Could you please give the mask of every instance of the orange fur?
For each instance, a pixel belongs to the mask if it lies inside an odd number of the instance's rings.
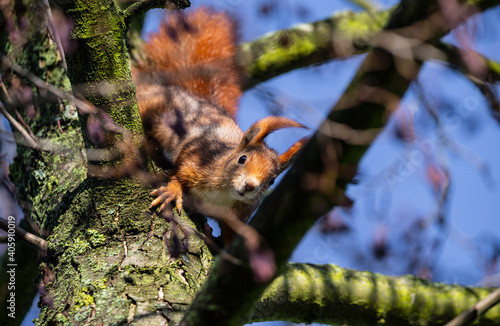
[[[297,142],[292,145],[289,149],[282,154],[281,154],[279,158],[281,167],[280,173],[287,169],[293,162],[295,158],[299,153],[299,152],[303,147],[309,140],[309,137],[304,137]]]
[[[227,14],[220,12],[215,12],[207,8],[202,8],[188,15],[180,14],[171,15],[169,20],[162,24],[158,33],[151,35],[149,42],[143,47],[149,61],[150,69],[168,72],[175,76],[170,76],[171,84],[178,85],[196,95],[222,107],[232,116],[236,114],[238,101],[241,96],[241,74],[234,57],[237,51],[237,40],[235,24]]]
[[[251,126],[247,132],[252,134],[252,141],[248,144],[255,144],[262,143],[265,137],[266,137],[272,132],[284,128],[291,127],[295,127],[306,128],[301,124],[288,118],[271,116],[262,119],[256,122]]]

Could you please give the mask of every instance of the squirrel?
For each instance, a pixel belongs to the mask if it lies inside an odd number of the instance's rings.
[[[160,206],[160,211],[173,202],[178,212],[185,205],[221,222],[222,241],[226,244],[234,237],[234,232],[242,234],[248,231],[245,223],[257,206],[260,200],[278,175],[288,168],[306,142],[306,138],[299,140],[281,155],[266,145],[264,139],[273,131],[288,127],[306,128],[301,124],[285,117],[272,116],[264,118],[254,123],[246,132],[242,131],[235,121],[238,101],[242,93],[241,86],[242,74],[236,63],[237,39],[235,23],[227,14],[203,8],[189,14],[177,13],[161,24],[159,31],[152,35],[142,49],[146,59],[133,70],[139,107],[147,142],[149,154],[158,166],[169,171],[170,180],[167,184],[156,189],[151,193],[156,197],[150,207]]]

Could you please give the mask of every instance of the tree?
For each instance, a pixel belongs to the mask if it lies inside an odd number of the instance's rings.
[[[457,5],[459,15],[431,1],[403,1],[391,11],[371,14],[384,24],[371,27],[363,39],[375,39],[361,51],[369,52],[353,82],[277,189],[263,202],[252,223],[271,248],[281,276],[272,283],[258,281],[247,263],[269,268],[261,252],[246,252],[242,241],[238,240],[214,260],[210,249],[194,234],[202,232],[203,218],[183,215],[169,221],[149,212],[149,174],[145,173],[152,166],[140,151],[141,128],[129,67],[126,43],[127,26],[133,17],[154,6],[164,6],[165,2],[139,2],[121,11],[112,1],[75,2],[57,1],[53,4],[75,23],[70,38],[76,43],[64,45],[69,80],[62,72],[63,61],[53,56],[58,46],[38,30],[17,28],[21,39],[38,39],[31,48],[13,41],[13,33],[3,36],[3,62],[12,79],[7,84],[18,93],[15,99],[5,100],[11,112],[25,104],[15,81],[20,79],[35,90],[32,96],[47,107],[33,108],[29,128],[21,139],[35,149],[23,148],[14,174],[21,197],[32,205],[27,212],[42,228],[51,230],[42,267],[43,308],[38,323],[74,324],[87,322],[107,324],[180,322],[189,325],[230,325],[249,320],[271,320],[316,321],[329,323],[351,321],[362,324],[442,324],[493,290],[473,289],[432,284],[410,277],[399,279],[338,269],[333,266],[288,265],[286,261],[296,244],[311,225],[335,205],[349,205],[349,199],[343,195],[346,185],[355,176],[355,167],[377,133],[385,124],[389,110],[394,109],[425,61],[432,58],[432,52],[418,51],[431,43],[451,55],[449,60],[466,69],[455,49],[439,43],[439,38],[470,14],[470,4]],[[341,29],[343,22],[372,17],[363,13],[355,16],[339,15],[304,28],[278,33],[264,40],[242,45],[242,66],[248,69],[253,84],[289,70],[348,54],[332,51],[331,37],[322,37]],[[390,41],[396,38],[418,40],[407,49],[415,54],[415,61],[400,56]],[[15,7],[14,17],[20,22],[27,16],[41,24],[53,25],[38,7],[27,13]],[[69,95],[39,82],[40,78],[63,89],[71,86],[76,97],[72,99],[78,108],[79,123],[68,113],[75,112]],[[435,292],[458,294],[463,300],[432,302],[424,298]],[[500,320],[498,307],[489,311],[480,321],[493,324]],[[476,1],[474,9],[485,10],[496,5],[496,1]],[[498,76],[497,66],[486,61],[491,76]],[[180,254],[178,247],[185,244],[184,233],[190,246]],[[50,100],[54,94],[63,99],[54,106]],[[415,287],[415,296],[408,295],[409,284]],[[346,308],[331,312],[330,304]],[[349,42],[358,37],[354,32],[345,39]],[[180,1],[174,4],[183,9],[188,4]],[[385,306],[390,292],[392,307]],[[322,291],[307,292],[312,288],[326,288]],[[79,150],[85,145],[85,160]],[[483,91],[494,101],[486,86]],[[31,175],[23,175],[29,165]],[[78,179],[68,172],[78,171]],[[445,20],[446,15],[451,15],[451,23]],[[305,280],[305,288],[296,288]],[[89,173],[85,178],[85,162]],[[37,140],[40,136],[51,142]]]

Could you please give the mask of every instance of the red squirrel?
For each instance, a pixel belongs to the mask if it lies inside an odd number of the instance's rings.
[[[161,205],[160,211],[172,202],[180,212],[183,204],[222,222],[223,239],[230,239],[233,232],[244,233],[241,221],[246,221],[257,206],[259,201],[277,176],[287,169],[307,139],[301,139],[280,155],[264,143],[266,136],[276,130],[288,127],[305,128],[301,124],[285,117],[272,116],[257,121],[244,133],[234,120],[241,92],[241,73],[235,61],[235,55],[237,51],[235,25],[231,18],[226,14],[203,8],[187,15],[180,13],[173,14],[168,19],[143,47],[145,62],[134,69],[134,78],[137,88],[137,96],[150,156],[159,166],[169,171],[170,180],[166,186],[162,186],[152,192],[157,198],[152,202],[151,207]]]

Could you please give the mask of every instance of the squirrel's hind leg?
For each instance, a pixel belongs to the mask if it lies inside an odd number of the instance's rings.
[[[178,212],[180,213],[182,209],[182,195],[183,195],[181,183],[173,176],[170,180],[167,186],[162,186],[158,188],[151,192],[150,194],[158,197],[151,203],[150,207],[154,207],[160,205],[161,203],[160,210],[161,211],[169,204],[173,201]]]

